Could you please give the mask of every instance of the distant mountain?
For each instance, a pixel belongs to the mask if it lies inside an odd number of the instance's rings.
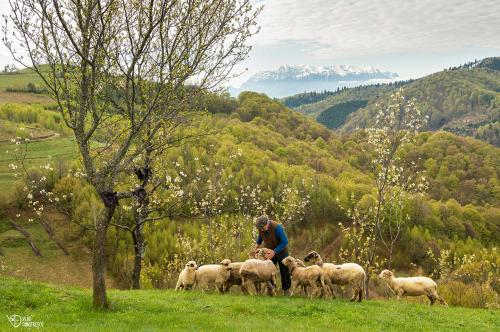
[[[307,91],[315,91],[334,90],[340,87],[350,87],[368,84],[378,82],[387,82],[399,77],[396,73],[384,71],[370,67],[363,68],[346,65],[335,65],[323,67],[319,66],[297,65],[284,65],[275,70],[259,72],[251,77],[238,89],[233,89],[229,91],[234,95],[239,91],[254,91],[264,93],[272,97],[283,97]]]
[[[500,146],[500,57],[493,57],[455,67],[412,81],[383,84],[344,89],[313,103],[301,105],[295,109],[301,113],[315,117],[320,123],[344,133],[353,131],[357,128],[362,128],[372,125],[377,108],[385,106],[390,94],[396,89],[403,86],[405,90],[405,95],[410,98],[415,97],[420,108],[430,116],[430,120],[424,130],[445,130],[464,136],[471,136],[488,142],[495,145]],[[305,99],[300,95],[287,97],[297,103],[296,98]]]

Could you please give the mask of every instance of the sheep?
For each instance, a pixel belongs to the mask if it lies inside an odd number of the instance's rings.
[[[188,290],[192,289],[192,288],[195,283],[196,279],[196,275],[197,265],[195,261],[189,261],[185,266],[185,267],[181,272],[178,279],[175,289],[176,291],[179,290]]]
[[[295,260],[298,266],[302,267],[306,267],[306,266],[303,261],[297,258],[295,258]],[[301,290],[304,295],[306,295],[308,294],[308,290],[307,285],[301,285]]]
[[[242,282],[242,290],[245,294],[249,294],[249,287],[252,283],[259,294],[260,283],[264,283],[267,285],[268,295],[272,296],[276,295],[276,282],[277,268],[271,260],[265,260],[252,258],[245,261],[241,266],[240,270],[240,274]]]
[[[325,295],[326,288],[324,276],[323,269],[316,265],[307,267],[301,267],[294,257],[288,256],[282,260],[282,263],[289,268],[291,274],[292,280],[292,289],[291,294],[292,296],[298,286],[310,286],[312,290],[309,296],[312,298],[316,294],[320,293],[321,295]],[[319,283],[319,289],[317,288]]]
[[[363,268],[359,265],[355,263],[346,263],[338,265],[330,263],[323,263],[320,255],[315,251],[311,251],[304,259],[305,262],[311,262],[321,267],[325,274],[325,281],[333,297],[334,297],[333,284],[342,285],[350,285],[353,290],[353,295],[350,300],[351,302],[356,301],[361,302],[365,285],[366,274]]]
[[[209,264],[200,266],[196,271],[196,283],[197,287],[204,290],[208,288],[213,284],[219,292],[222,292],[224,285],[230,276],[231,266],[230,267],[231,261],[228,259],[223,259],[220,264]]]
[[[419,277],[395,278],[393,273],[388,270],[384,270],[380,273],[379,277],[384,280],[395,294],[397,294],[397,299],[400,300],[401,296],[405,295],[410,296],[415,296],[426,295],[430,301],[430,305],[433,305],[436,300],[444,306],[449,306],[442,297],[437,294],[437,285],[431,278],[425,277]]]
[[[240,269],[243,263],[244,262],[233,262],[229,265],[231,269],[230,271],[230,275],[228,279],[224,284],[223,289],[224,292],[228,292],[232,286],[237,285],[241,286],[242,282],[240,273]]]

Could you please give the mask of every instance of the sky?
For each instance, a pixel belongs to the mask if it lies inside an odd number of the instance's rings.
[[[264,9],[259,18],[260,32],[250,41],[253,49],[248,58],[238,69],[242,70],[248,68],[244,75],[231,81],[230,84],[237,86],[257,71],[277,69],[282,64],[301,65],[322,65],[344,64],[365,67],[370,66],[389,71],[397,72],[402,79],[416,78],[476,59],[492,56],[500,56],[500,0],[331,0],[265,0],[255,1],[257,5],[263,5]]]
[[[323,65],[344,64],[365,67],[370,66],[386,71],[397,72],[402,79],[416,78],[473,60],[491,56],[500,56],[500,0],[253,0],[256,6],[265,6],[257,21],[261,28],[259,33],[249,41],[253,48],[248,58],[236,68],[234,72],[244,72],[241,76],[228,82],[228,85],[238,86],[258,71],[275,69],[283,64],[298,65]],[[0,44],[0,68],[7,64],[14,63],[6,47]],[[9,0],[0,0],[0,15],[9,13]]]

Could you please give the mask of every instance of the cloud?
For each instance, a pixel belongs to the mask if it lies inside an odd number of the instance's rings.
[[[492,0],[463,1],[458,0],[303,0],[267,0],[262,2],[265,6],[260,18],[261,31],[253,40],[255,45],[270,45],[291,41],[297,41],[308,45],[306,52],[316,58],[326,58],[348,56],[362,56],[404,52],[435,52],[474,47],[500,49],[500,25],[499,21],[500,1]]]

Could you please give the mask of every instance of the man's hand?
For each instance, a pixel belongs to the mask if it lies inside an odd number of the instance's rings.
[[[267,249],[265,257],[266,259],[270,260],[275,256],[275,252],[273,250],[269,249]]]

